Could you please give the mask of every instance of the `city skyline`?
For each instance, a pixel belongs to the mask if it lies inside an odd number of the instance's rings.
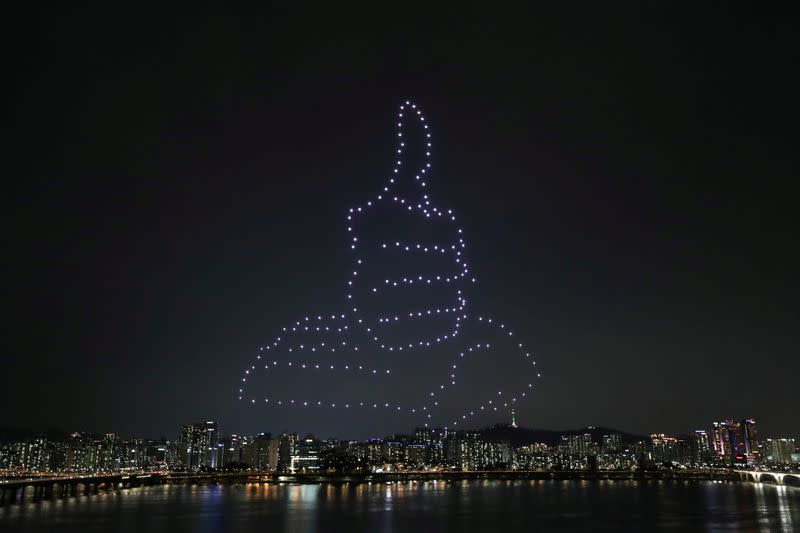
[[[113,434],[121,438],[155,440],[181,440],[180,434],[188,427],[193,426],[213,425],[215,434],[244,435],[278,435],[284,433],[296,433],[300,435],[311,435],[322,440],[369,440],[380,439],[387,435],[405,434],[409,429],[427,428],[451,432],[466,431],[481,431],[490,428],[505,428],[524,438],[530,438],[531,433],[553,435],[582,433],[587,430],[613,432],[620,435],[625,435],[628,441],[666,435],[657,428],[645,434],[639,434],[622,427],[613,427],[594,424],[580,427],[560,428],[526,427],[518,422],[515,408],[509,408],[505,413],[485,426],[476,425],[460,428],[447,428],[443,426],[425,425],[403,427],[399,426],[384,434],[375,434],[361,438],[345,435],[326,435],[314,431],[304,432],[292,427],[278,429],[267,427],[251,428],[245,432],[228,430],[216,420],[196,420],[176,426],[178,430],[157,438],[152,434],[145,433],[136,435],[121,433],[113,430],[97,431],[90,431],[83,428],[72,428],[54,427],[37,429],[0,427],[0,442],[8,442],[17,438],[30,439],[50,434],[61,435],[79,434],[96,436]],[[760,425],[755,418],[719,418],[694,428],[684,427],[681,431],[670,433],[674,436],[688,438],[702,431],[709,435],[741,424]],[[760,429],[753,434],[752,438],[761,441],[768,438],[794,438],[786,435],[765,434]]]
[[[518,428],[512,410],[509,421],[482,428],[450,429],[424,426],[367,439],[335,438],[284,430],[276,433],[269,431],[241,434],[225,432],[223,426],[216,421],[195,422],[181,425],[175,438],[124,437],[116,433],[49,432],[25,436],[0,432],[0,472],[7,476],[18,477],[31,473],[162,472],[235,471],[254,470],[281,474],[314,473],[341,474],[349,472],[371,473],[456,470],[548,471],[598,471],[639,472],[680,468],[721,473],[727,469],[773,469],[796,473],[800,459],[800,451],[794,438],[761,435],[755,419],[720,420],[708,423],[705,428],[674,435],[654,432],[648,436],[631,434],[616,428],[590,427],[561,431]]]

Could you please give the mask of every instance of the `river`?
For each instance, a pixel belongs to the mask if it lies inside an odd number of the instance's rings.
[[[438,481],[342,484],[262,484],[170,485],[134,488],[90,495],[16,504],[0,508],[0,530],[40,532],[48,531],[188,532],[368,532],[463,533],[467,532],[597,531],[800,531],[800,488],[750,483],[707,481],[565,481],[543,480],[525,481],[475,480],[450,482]]]

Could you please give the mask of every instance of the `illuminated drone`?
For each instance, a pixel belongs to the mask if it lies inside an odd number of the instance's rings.
[[[505,325],[484,315],[468,314],[466,292],[475,281],[466,258],[467,245],[453,210],[435,205],[427,191],[431,167],[432,139],[428,123],[417,105],[407,100],[399,107],[393,169],[381,190],[364,203],[349,209],[346,216],[348,243],[354,258],[346,284],[346,309],[339,312],[305,316],[282,328],[272,342],[261,347],[243,372],[238,390],[239,400],[274,408],[368,409],[414,417],[424,424],[437,424],[448,428],[462,427],[481,414],[504,411],[530,395],[534,379],[540,377],[533,356]],[[462,371],[478,356],[493,369],[474,376],[467,392],[469,405],[447,405],[448,395],[458,385],[463,386]],[[508,367],[508,378],[517,388],[510,390],[495,386],[486,391],[489,379]],[[395,393],[412,383],[426,389],[418,398],[399,401]],[[375,390],[354,396],[349,382],[369,380]],[[267,392],[256,396],[250,387],[258,375],[267,379]]]

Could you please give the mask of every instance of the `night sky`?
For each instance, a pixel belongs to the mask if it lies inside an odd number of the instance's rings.
[[[676,5],[631,9],[571,6],[565,10],[498,11],[486,2],[450,11],[351,12],[335,2],[328,12],[272,8],[261,11],[104,12],[44,11],[9,14],[5,65],[9,140],[4,144],[5,325],[1,380],[4,403],[0,426],[118,432],[128,435],[175,438],[180,424],[218,419],[224,433],[294,430],[344,438],[411,430],[413,422],[319,410],[287,414],[236,400],[240,373],[259,347],[280,333],[279,328],[308,314],[344,310],[344,287],[352,261],[345,226],[345,211],[377,193],[391,169],[396,106],[411,97],[423,108],[437,140],[430,194],[460,215],[478,282],[470,292],[469,311],[485,310],[508,324],[534,351],[544,377],[518,411],[522,426],[559,429],[601,424],[634,432],[686,433],[719,419],[755,417],[764,436],[800,436],[798,381],[800,374],[796,172],[796,93],[789,80],[796,69],[796,28],[789,17],[766,18],[724,3],[712,6]],[[507,369],[502,355],[485,377],[489,383]]]

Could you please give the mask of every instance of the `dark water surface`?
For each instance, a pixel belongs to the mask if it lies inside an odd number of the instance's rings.
[[[455,533],[486,531],[509,532],[561,530],[568,531],[800,531],[800,489],[776,485],[701,481],[538,481],[498,481],[414,482],[387,484],[258,485],[154,486],[77,497],[12,505],[0,508],[0,530],[23,531],[223,532],[227,531],[268,532],[436,532]]]

